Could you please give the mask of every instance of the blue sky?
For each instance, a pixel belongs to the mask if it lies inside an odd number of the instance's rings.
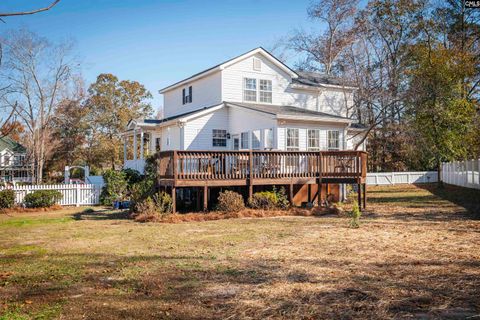
[[[6,24],[0,25],[4,30],[25,27],[51,39],[56,40],[71,38],[76,42],[76,50],[82,63],[84,76],[88,84],[100,73],[113,73],[121,79],[135,80],[144,84],[154,95],[153,106],[158,107],[162,102],[158,89],[258,46],[269,48],[279,39],[289,34],[293,29],[303,27],[309,28],[312,22],[308,20],[306,12],[310,0],[250,0],[240,1],[146,0],[63,0],[50,11],[30,16],[5,18]],[[31,9],[47,5],[52,0],[10,0],[0,3],[0,11]]]

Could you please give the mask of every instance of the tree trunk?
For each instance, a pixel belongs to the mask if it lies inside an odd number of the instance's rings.
[[[443,188],[444,186],[442,179],[441,180],[442,174],[442,164],[440,160],[441,159],[437,159],[437,184],[439,188]]]

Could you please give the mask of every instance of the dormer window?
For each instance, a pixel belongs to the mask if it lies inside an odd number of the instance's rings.
[[[182,93],[182,104],[184,104],[191,103],[192,101],[193,93],[192,86],[187,87],[189,88],[183,88]]]

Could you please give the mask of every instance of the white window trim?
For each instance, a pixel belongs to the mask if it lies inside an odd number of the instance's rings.
[[[300,150],[300,129],[298,128],[286,128],[285,133],[285,147],[286,151],[298,151]],[[297,139],[297,145],[295,146],[289,146],[288,143],[288,131],[290,130],[296,130],[297,134],[296,133]],[[291,149],[289,150],[289,148],[293,148]]]
[[[273,103],[273,80],[271,79],[266,79],[251,77],[245,77],[243,78],[242,91],[242,101],[248,103],[256,103],[261,104],[272,105]],[[256,80],[255,81],[256,92],[255,95],[255,101],[251,100],[246,100],[245,97],[245,92],[246,90],[254,92],[253,91],[252,89],[246,89],[246,79]],[[260,90],[260,81],[270,81],[271,85],[271,91]],[[268,102],[260,101],[260,94],[262,91],[263,93],[267,92],[271,93],[271,102]]]
[[[310,151],[320,151],[321,149],[321,130],[319,129],[307,129],[307,137],[306,135],[307,143],[307,150]],[[318,136],[318,147],[310,147],[310,134],[309,136],[310,131],[314,131],[317,132]]]
[[[340,139],[340,130],[327,130],[327,146],[326,144],[327,150],[332,151],[341,150]],[[330,145],[330,136],[329,138],[330,132],[337,132],[338,136],[337,135],[338,147],[336,148],[331,148]]]
[[[217,148],[226,148],[228,146],[227,135],[227,130],[225,129],[212,129],[212,147]],[[219,138],[214,135],[215,130],[216,131],[224,131],[225,135],[225,137],[223,138]],[[214,139],[221,140],[225,140],[225,145],[214,145]]]

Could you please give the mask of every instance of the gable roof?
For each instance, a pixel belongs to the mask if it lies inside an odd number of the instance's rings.
[[[7,149],[11,151],[20,153],[24,153],[26,152],[26,148],[22,145],[14,140],[8,136],[2,136],[4,137],[0,137],[0,151],[6,150]]]
[[[189,77],[184,79],[164,88],[159,90],[160,94],[178,87],[187,83],[198,79],[206,76],[210,74],[224,69],[229,66],[258,53],[262,54],[264,56],[281,69],[294,78],[298,77],[298,74],[265,49],[261,47],[259,47],[240,55],[207,69],[197,73]]]
[[[292,106],[278,105],[265,105],[261,104],[239,103],[226,102],[227,105],[235,106],[245,108],[252,110],[270,114],[275,116],[280,119],[301,120],[319,120],[324,121],[343,122],[350,123],[355,120],[349,118],[330,114],[296,107]]]

